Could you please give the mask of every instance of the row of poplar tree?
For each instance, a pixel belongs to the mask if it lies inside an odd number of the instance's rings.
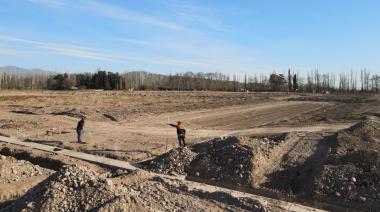
[[[44,73],[40,74],[35,73],[31,74],[0,73],[0,90],[15,89],[44,89],[57,90],[80,89],[130,90],[182,90],[191,91],[195,90],[230,91],[251,91],[258,92],[263,91],[296,92],[313,92],[317,93],[334,92],[368,92],[379,93],[380,79],[380,74],[372,74],[365,69],[361,70],[359,74],[353,72],[337,74],[327,73],[322,74],[317,70],[309,72],[306,76],[302,76],[289,70],[286,74],[277,74],[277,73],[253,75],[246,74],[229,76],[221,73],[194,73],[190,72],[165,75],[145,72],[128,72],[121,74],[98,69],[97,71],[92,73],[60,74],[53,75]]]

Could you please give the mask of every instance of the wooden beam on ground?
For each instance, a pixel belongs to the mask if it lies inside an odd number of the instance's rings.
[[[94,155],[86,153],[60,148],[58,148],[54,146],[45,145],[37,143],[31,142],[27,142],[18,140],[18,139],[1,136],[0,137],[0,141],[18,145],[29,147],[36,149],[55,153],[56,154],[64,155],[83,160],[100,164],[102,164],[118,168],[130,170],[134,170],[139,169],[128,162],[119,160],[112,159],[101,156]]]

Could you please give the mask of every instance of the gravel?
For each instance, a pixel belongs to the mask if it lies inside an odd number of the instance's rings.
[[[243,211],[267,211],[258,201],[248,198],[237,198],[222,192],[211,192],[195,190],[190,190],[185,183],[178,180],[167,179],[157,176],[152,175],[144,171],[139,170],[129,174],[122,174],[121,176],[115,177],[108,173],[100,174],[81,166],[73,165],[75,166],[64,166],[56,173],[50,176],[47,180],[28,191],[25,195],[4,208],[0,208],[0,211],[47,211],[51,212],[62,211],[210,211],[214,210]]]
[[[154,172],[164,174],[180,174],[182,175],[186,173],[184,168],[189,166],[191,162],[197,154],[198,153],[192,152],[189,148],[186,147],[182,148],[173,149],[166,153],[157,157],[158,158],[141,163],[141,166],[145,169]]]
[[[41,167],[37,165],[34,165],[28,161],[22,160],[18,160],[12,157],[8,157],[6,156],[0,155],[0,183],[9,183],[18,182],[27,179],[31,177],[46,175],[50,175],[53,171]]]
[[[342,131],[338,133],[336,142],[332,147],[327,162],[323,165],[320,176],[316,176],[315,188],[315,193],[326,196],[333,196],[345,201],[350,202],[354,201],[366,203],[373,211],[380,210],[380,152],[380,120],[377,118],[364,120],[347,130]]]

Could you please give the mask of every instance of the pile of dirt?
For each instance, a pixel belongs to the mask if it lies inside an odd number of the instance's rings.
[[[349,202],[353,201],[366,203],[368,205],[377,205],[375,209],[380,210],[380,119],[376,118],[370,118],[359,123],[349,129],[339,132],[337,136],[337,140],[331,148],[331,151],[326,162],[323,166],[320,174],[317,178],[315,184],[315,194],[337,198]]]
[[[253,181],[252,174],[256,167],[253,162],[256,155],[267,155],[276,146],[282,144],[285,140],[285,135],[278,136],[250,137],[236,137],[218,138],[192,145],[182,149],[174,149],[158,157],[140,164],[144,169],[158,173],[171,173],[186,174],[190,176],[203,178],[208,180],[217,181],[233,185],[250,187]]]
[[[117,193],[126,193],[121,189],[117,188],[113,188],[112,180],[107,178],[107,176],[99,174],[90,170],[85,167],[77,166],[63,166],[57,173],[52,175],[44,182],[35,187],[22,197],[6,208],[8,210],[15,211],[19,211],[23,209],[27,211],[86,211],[97,207],[104,204],[115,197]]]
[[[196,155],[196,153],[191,151],[189,148],[185,147],[183,148],[173,149],[166,153],[157,157],[154,159],[141,163],[142,168],[146,169],[146,170],[158,173],[165,174],[181,174],[181,175],[185,174],[185,167],[188,167],[189,165]]]
[[[134,177],[138,177],[140,179],[125,185],[132,195],[133,193],[135,197],[143,201],[150,208],[155,208],[155,210],[168,211],[267,211],[267,209],[260,203],[256,200],[249,198],[239,197],[235,197],[227,193],[219,191],[214,192],[190,188],[187,183],[179,180],[168,179],[156,176],[150,175],[145,179],[141,179],[141,172],[139,173],[134,173]]]
[[[206,143],[207,147],[194,146],[194,149],[202,149],[197,156],[191,163],[187,170],[188,175],[224,182],[230,184],[235,184],[239,186],[249,186],[252,180],[251,173],[255,166],[252,164],[253,150],[248,146],[241,144],[239,139],[235,137],[231,137],[223,140],[218,140],[216,139]]]
[[[1,155],[0,156],[0,184],[5,183],[10,183],[22,181],[31,177],[38,176],[49,175],[54,171],[47,169],[46,169],[36,165],[34,165],[28,161],[22,160],[18,160],[12,157],[8,157]]]
[[[273,149],[284,143],[287,138],[287,133],[282,133],[284,134],[280,134],[261,136],[241,137],[239,137],[240,143],[241,143],[248,146],[252,148],[254,154],[258,154],[258,153],[262,154],[268,157],[273,150]]]
[[[222,192],[218,195],[214,192],[206,192],[194,190],[190,190],[183,182],[176,180],[164,179],[160,177],[151,175],[143,171],[137,171],[130,174],[121,174],[121,176],[112,176],[105,174],[100,174],[80,166],[65,166],[45,181],[32,189],[22,197],[4,208],[5,211],[84,211],[173,211],[181,210],[186,211],[217,210],[248,211],[267,211],[258,201],[248,198],[236,198],[228,194]]]

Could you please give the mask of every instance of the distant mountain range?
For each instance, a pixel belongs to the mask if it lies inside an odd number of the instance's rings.
[[[30,74],[45,74],[49,75],[52,74],[56,74],[56,72],[44,70],[42,69],[28,69],[22,68],[15,66],[2,66],[4,67],[0,67],[0,73],[17,74],[17,75]]]

